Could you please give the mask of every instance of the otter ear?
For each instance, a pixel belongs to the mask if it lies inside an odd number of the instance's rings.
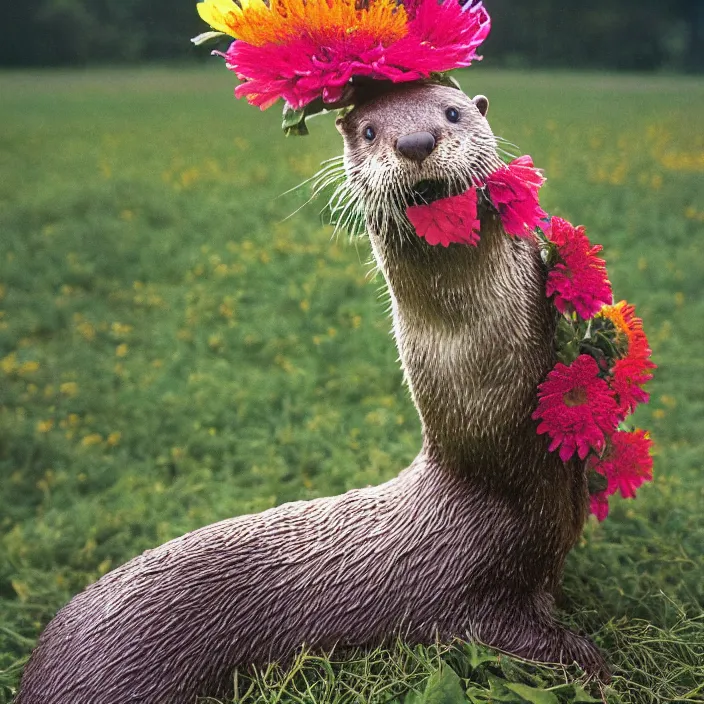
[[[335,125],[339,133],[344,136],[345,132],[344,127],[345,117],[346,116],[342,115],[337,117],[335,121]]]
[[[489,103],[488,98],[482,95],[476,95],[472,100],[482,116],[486,116],[489,107]]]

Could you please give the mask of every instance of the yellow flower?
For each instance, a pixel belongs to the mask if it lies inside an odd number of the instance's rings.
[[[22,376],[23,375],[34,373],[38,370],[40,366],[38,362],[34,361],[28,361],[21,364],[17,369],[17,373]]]
[[[65,382],[60,385],[60,392],[64,395],[69,397],[73,397],[77,395],[78,391],[78,386],[76,382]]]
[[[50,418],[49,420],[41,421],[37,424],[37,431],[44,434],[50,432],[54,425],[54,420]]]
[[[113,432],[108,435],[107,441],[107,445],[111,447],[118,445],[122,437],[120,432]]]
[[[17,364],[16,353],[13,352],[7,356],[0,360],[0,369],[6,374],[10,374],[15,371]]]
[[[629,327],[623,313],[623,308],[625,305],[625,301],[620,301],[619,303],[612,305],[607,305],[603,306],[600,312],[600,315],[610,320],[618,332],[627,336],[629,332]]]
[[[132,326],[127,324],[123,324],[119,322],[113,322],[111,326],[111,333],[117,337],[124,337],[128,335],[133,330]]]
[[[128,350],[129,350],[128,346],[126,343],[122,343],[116,347],[116,351],[115,352],[116,356],[121,358],[126,356],[128,354]]]
[[[200,17],[214,29],[256,46],[261,46],[268,43],[285,43],[298,36],[345,36],[350,33],[357,33],[373,36],[386,45],[401,38],[406,34],[407,16],[404,8],[392,0],[371,0],[367,9],[357,9],[357,0],[270,0],[270,6],[260,0],[240,0],[241,8],[232,0],[205,0],[196,6]]]
[[[92,341],[96,336],[96,332],[94,327],[90,322],[84,321],[77,325],[77,329],[80,334],[88,341]]]
[[[82,446],[87,447],[102,444],[103,440],[102,436],[98,433],[94,433],[86,436],[82,439],[81,444]]]

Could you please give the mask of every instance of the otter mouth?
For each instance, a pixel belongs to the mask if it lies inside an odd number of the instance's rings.
[[[425,179],[420,181],[412,187],[411,191],[406,197],[406,205],[409,207],[423,205],[428,205],[439,200],[462,194],[460,190],[454,187],[446,181]]]

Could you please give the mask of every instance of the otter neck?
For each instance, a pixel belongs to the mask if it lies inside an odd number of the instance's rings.
[[[405,376],[421,418],[426,452],[439,462],[469,471],[480,471],[487,465],[505,464],[508,471],[528,458],[517,456],[529,446],[544,455],[544,443],[536,443],[535,426],[530,417],[536,403],[536,388],[553,365],[554,311],[545,296],[545,276],[536,242],[508,238],[495,214],[485,214],[481,221],[480,241],[476,247],[464,245],[430,246],[410,229],[402,231],[387,228],[383,235],[370,228],[370,237],[375,257],[388,285],[392,304],[394,332]],[[519,442],[523,433],[526,443]]]

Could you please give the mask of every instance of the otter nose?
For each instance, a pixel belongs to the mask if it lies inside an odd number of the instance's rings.
[[[404,156],[417,162],[421,162],[429,156],[435,148],[436,142],[435,138],[430,132],[419,132],[406,135],[401,137],[397,140],[396,147],[397,151]]]

